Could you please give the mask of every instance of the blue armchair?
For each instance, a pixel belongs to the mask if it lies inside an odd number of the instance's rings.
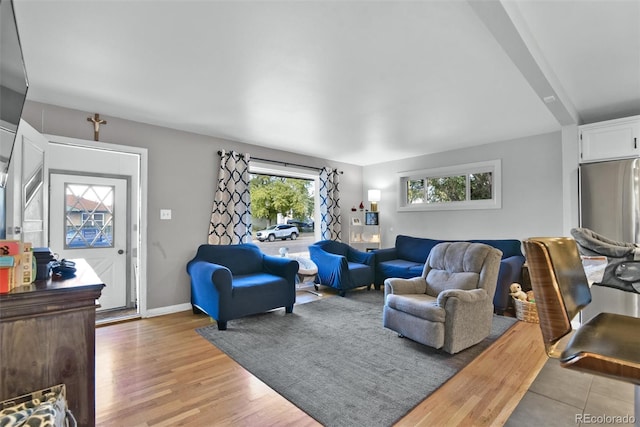
[[[375,276],[375,255],[370,252],[362,252],[355,249],[344,243],[330,240],[324,240],[315,243],[309,246],[310,259],[318,266],[318,275],[319,283],[323,285],[330,286],[339,290],[339,296],[345,296],[345,291],[355,288],[365,286],[369,289],[374,282]]]
[[[216,320],[219,330],[227,330],[227,321],[248,315],[267,311],[276,308],[285,307],[286,313],[292,313],[296,297],[295,278],[298,268],[298,263],[290,259],[264,255],[255,244],[240,244],[238,245],[201,245],[193,259],[188,262],[186,269],[191,278],[191,302],[194,312],[202,311]]]

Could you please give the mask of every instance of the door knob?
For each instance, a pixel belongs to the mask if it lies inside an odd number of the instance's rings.
[[[118,254],[122,255],[124,252],[124,250],[120,249],[119,251],[118,249]]]

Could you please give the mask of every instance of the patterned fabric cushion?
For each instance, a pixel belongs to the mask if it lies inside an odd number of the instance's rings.
[[[23,426],[36,427],[58,427],[67,426],[66,420],[67,412],[66,396],[64,385],[59,385],[46,390],[41,391],[0,402],[0,427],[19,427]]]

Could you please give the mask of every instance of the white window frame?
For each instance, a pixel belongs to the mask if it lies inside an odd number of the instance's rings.
[[[489,209],[501,209],[501,159],[488,161],[464,164],[439,168],[406,171],[398,173],[398,211],[402,212],[421,211],[456,210]],[[463,201],[427,203],[428,202],[408,204],[407,200],[407,181],[412,180],[425,180],[425,186],[427,178],[434,178],[464,175],[468,175],[476,173],[485,173],[490,171],[493,177],[492,194],[492,198],[485,200],[467,200]],[[469,188],[467,188],[467,199],[469,192]]]
[[[104,227],[105,223],[105,215],[104,213],[96,212],[82,212],[82,224],[84,224],[88,221],[90,220],[94,221],[93,226],[101,228]]]

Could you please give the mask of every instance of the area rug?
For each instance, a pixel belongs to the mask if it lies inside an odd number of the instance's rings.
[[[517,321],[513,318],[494,316],[491,336],[479,344],[454,355],[433,349],[402,338],[382,326],[383,291],[352,291],[344,297],[333,297],[295,306],[293,314],[285,315],[284,309],[229,321],[227,331],[218,331],[215,324],[196,331],[273,389],[325,426],[389,426],[398,420],[476,357]]]

